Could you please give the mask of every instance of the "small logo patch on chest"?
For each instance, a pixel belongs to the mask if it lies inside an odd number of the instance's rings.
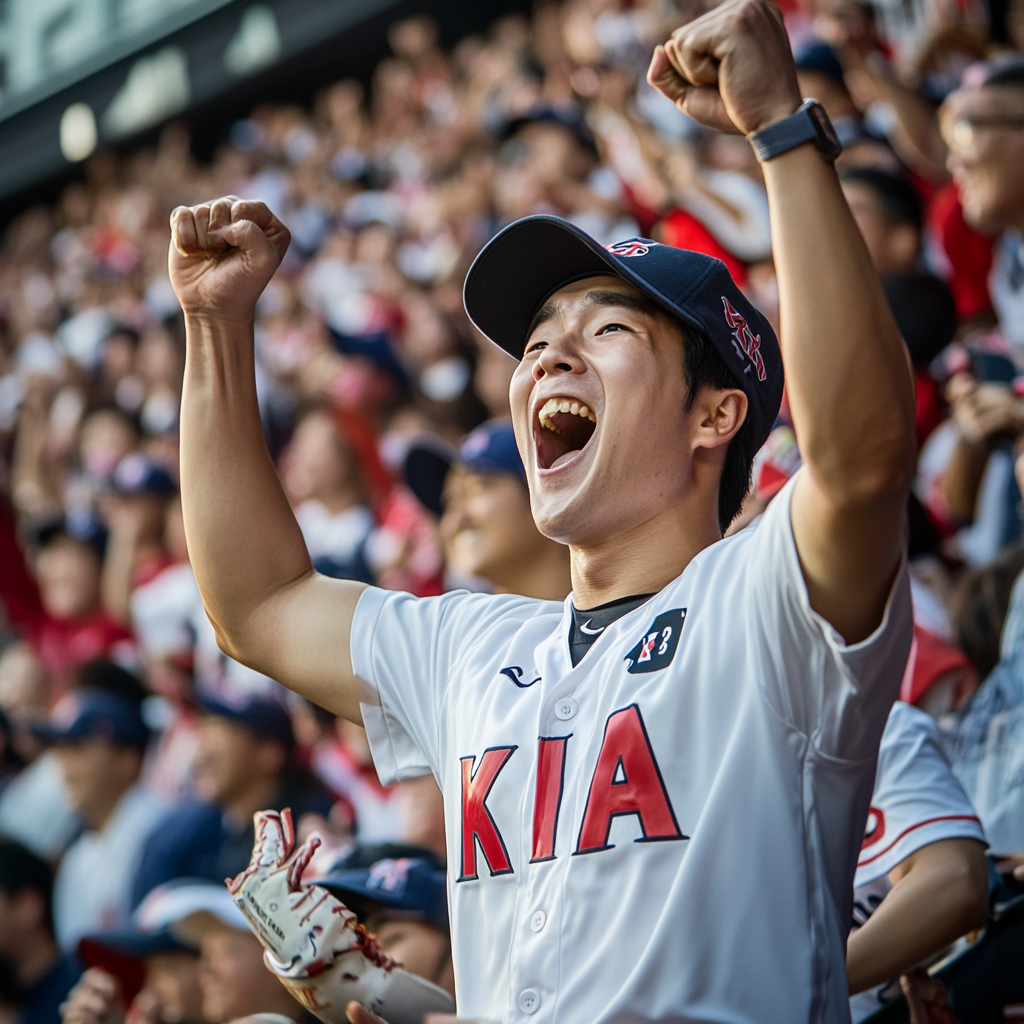
[[[665,612],[657,616],[636,645],[624,656],[628,664],[627,673],[634,674],[655,672],[667,667],[675,656],[686,615],[686,608],[677,608]]]

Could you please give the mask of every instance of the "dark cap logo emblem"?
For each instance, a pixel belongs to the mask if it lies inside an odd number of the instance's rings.
[[[740,357],[749,359],[756,369],[758,378],[761,382],[766,379],[766,370],[760,351],[761,340],[759,335],[753,335],[744,317],[737,312],[726,297],[722,296],[725,318],[728,325],[732,330],[734,347]]]

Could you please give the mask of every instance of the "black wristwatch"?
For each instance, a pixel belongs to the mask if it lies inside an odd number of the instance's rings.
[[[759,161],[768,161],[812,140],[824,158],[833,162],[843,148],[822,105],[814,99],[807,99],[793,114],[747,136]]]

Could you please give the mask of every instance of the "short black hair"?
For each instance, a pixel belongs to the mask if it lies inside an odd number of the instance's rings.
[[[957,313],[954,298],[948,286],[936,276],[925,272],[913,271],[881,275],[881,282],[898,328],[908,348],[914,368],[926,366],[953,341],[958,325]]]
[[[744,500],[750,488],[753,462],[757,450],[754,445],[752,420],[748,414],[739,430],[729,442],[719,484],[718,511],[719,526],[723,534],[740,511]],[[742,388],[716,348],[705,335],[676,320],[683,338],[685,379],[687,387],[686,408],[691,409],[701,388],[705,386],[718,390]]]
[[[0,890],[12,897],[26,889],[34,890],[43,898],[45,910],[45,924],[52,934],[52,902],[53,874],[50,865],[22,844],[12,839],[0,838]]]
[[[902,175],[876,167],[856,167],[844,171],[841,175],[842,182],[851,181],[860,182],[871,189],[884,213],[891,219],[908,223],[918,231],[922,230],[923,220],[922,206],[918,193],[909,179]]]

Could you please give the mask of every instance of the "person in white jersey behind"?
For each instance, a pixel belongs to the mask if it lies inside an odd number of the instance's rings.
[[[752,1022],[847,1021],[845,956],[854,871],[872,789],[878,744],[908,656],[912,616],[903,558],[903,511],[914,467],[914,393],[905,350],[831,164],[838,148],[821,109],[802,103],[782,18],[770,0],[728,0],[656,48],[648,79],[704,124],[749,134],[763,165],[770,206],[784,330],[782,346],[718,261],[637,238],[604,249],[567,223],[543,216],[515,223],[486,245],[466,280],[467,310],[486,336],[522,357],[510,387],[513,418],[539,530],[570,548],[573,591],[563,606],[514,596],[455,593],[422,600],[315,575],[262,439],[253,376],[253,309],[288,246],[288,232],[265,206],[229,197],[173,213],[170,276],[187,317],[188,355],[181,421],[183,506],[190,553],[210,618],[226,651],[340,715],[365,724],[383,780],[433,771],[445,796],[457,1005],[461,1017],[563,1024],[655,1020]],[[364,941],[309,923],[314,900],[296,884],[301,862],[269,879],[287,849],[287,831],[269,822],[256,867],[234,885],[268,946],[283,940],[271,960],[327,1019],[342,1020],[335,950],[369,950],[359,974],[387,1005],[387,970]],[[772,426],[780,402],[783,360],[804,465],[754,530],[720,540],[748,488],[750,460]],[[582,624],[589,645],[569,643]]]

